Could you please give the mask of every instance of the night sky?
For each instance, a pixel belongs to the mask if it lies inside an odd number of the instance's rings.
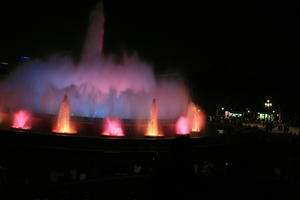
[[[176,3],[171,1],[124,1],[107,0],[103,2],[106,20],[105,30],[104,53],[108,54],[112,53],[119,54],[124,51],[137,52],[145,60],[153,64],[155,72],[159,74],[173,73],[182,75],[190,89],[194,99],[209,112],[213,112],[217,103],[239,109],[248,107],[255,110],[260,110],[264,102],[268,97],[283,111],[300,111],[298,92],[299,92],[299,81],[297,69],[300,63],[299,57],[300,49],[299,8],[296,3],[285,1],[238,1],[234,2],[226,1],[196,1]],[[78,58],[85,37],[90,11],[95,5],[97,1],[76,1],[64,2],[54,1],[36,3],[29,1],[21,3],[12,2],[11,5],[0,7],[5,12],[1,12],[1,39],[0,60],[12,63],[20,56],[43,57],[58,52],[66,53]]]

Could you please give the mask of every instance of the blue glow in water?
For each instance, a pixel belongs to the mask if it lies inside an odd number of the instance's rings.
[[[150,66],[134,57],[127,57],[127,62],[121,63],[106,59],[91,65],[81,64],[76,66],[69,58],[53,57],[43,61],[35,60],[26,63],[15,72],[12,77],[3,82],[0,86],[0,93],[11,101],[5,101],[3,105],[10,109],[23,108],[36,112],[52,114],[57,114],[60,103],[65,95],[68,95],[72,114],[77,116],[92,117],[105,117],[109,116],[123,118],[148,118],[152,100],[155,96],[158,102],[159,117],[164,118],[175,118],[183,113],[188,103],[188,95],[183,85],[175,82],[167,81],[156,81]]]

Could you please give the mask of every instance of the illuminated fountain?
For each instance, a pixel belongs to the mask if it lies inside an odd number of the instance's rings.
[[[186,117],[181,116],[177,121],[176,124],[176,134],[179,135],[189,135],[190,133],[189,119]]]
[[[147,131],[145,135],[147,137],[163,137],[163,134],[161,133],[160,132],[158,124],[158,118],[157,105],[155,97],[152,102],[150,115],[150,119],[147,126]]]
[[[121,55],[107,55],[103,54],[103,41],[105,29],[105,19],[101,2],[91,13],[90,21],[85,41],[80,56],[75,58],[67,55],[62,56],[58,53],[43,59],[32,59],[19,66],[13,74],[6,79],[0,81],[0,96],[11,101],[4,101],[3,103],[6,108],[11,110],[15,107],[24,107],[28,108],[34,112],[55,115],[56,109],[62,95],[67,94],[71,100],[72,114],[75,116],[95,118],[103,118],[110,115],[113,111],[115,117],[122,119],[126,119],[147,118],[148,114],[147,106],[149,102],[154,96],[159,100],[160,105],[159,119],[174,119],[184,114],[188,104],[189,96],[188,91],[183,81],[177,77],[168,77],[164,76],[156,77],[151,64],[142,60],[137,53],[132,54],[125,52]]]
[[[72,126],[70,118],[70,107],[68,99],[69,98],[65,95],[63,100],[60,105],[59,110],[59,111],[55,127],[53,131],[53,132],[57,133],[70,134],[75,134],[76,132]]]
[[[30,111],[26,110],[20,110],[14,113],[13,114],[13,121],[11,127],[16,129],[29,130],[32,128],[32,113]]]
[[[104,132],[103,130],[102,135],[109,136],[114,136],[119,137],[124,136],[122,125],[121,121],[117,119],[115,119],[105,118],[103,122],[104,122],[103,127],[104,125]]]
[[[188,109],[187,116],[190,122],[190,128],[191,132],[200,132],[204,129],[205,125],[205,115],[194,103],[190,103],[188,107]]]
[[[90,22],[81,55],[74,57],[67,55],[60,56],[59,52],[44,59],[32,59],[17,67],[14,73],[0,81],[0,97],[9,100],[2,103],[5,110],[14,110],[14,108],[24,107],[35,113],[39,113],[46,117],[56,115],[57,106],[60,104],[58,116],[52,131],[58,133],[72,134],[77,133],[70,121],[70,107],[72,107],[72,116],[76,116],[76,119],[91,118],[89,122],[76,122],[80,129],[92,121],[92,118],[103,118],[107,116],[113,116],[121,121],[104,120],[108,127],[100,134],[107,135],[124,135],[124,130],[122,131],[121,119],[125,122],[145,119],[149,118],[149,105],[154,96],[159,102],[159,114],[156,100],[153,99],[149,123],[141,123],[142,130],[136,131],[139,135],[128,131],[128,135],[156,137],[168,136],[168,132],[164,123],[159,128],[158,118],[162,121],[172,120],[172,122],[180,116],[185,116],[190,100],[189,92],[183,80],[175,74],[165,75],[157,77],[153,70],[154,66],[140,58],[137,53],[124,53],[120,55],[113,55],[103,54],[105,19],[101,2],[91,13]],[[198,132],[203,129],[204,120],[201,119],[201,114],[195,114],[191,114],[186,116],[194,121],[192,131]],[[129,125],[125,124],[126,130],[136,130]],[[61,98],[65,93],[69,96],[61,102]],[[0,116],[0,121],[5,118]],[[172,130],[175,124],[171,124]],[[2,122],[3,128],[6,123]],[[72,100],[69,103],[68,98]]]

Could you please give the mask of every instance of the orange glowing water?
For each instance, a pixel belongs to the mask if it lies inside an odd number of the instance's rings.
[[[6,114],[2,112],[0,112],[0,124],[5,120]]]
[[[154,136],[152,137],[159,136],[164,136],[162,135],[164,134],[160,133],[158,125],[158,115],[156,99],[154,97],[151,107],[150,119],[147,126],[147,131],[145,135],[146,136]]]
[[[194,103],[190,103],[188,109],[187,115],[190,122],[190,130],[193,132],[199,132],[203,130],[205,126],[205,115]]]
[[[0,124],[4,121],[5,115],[5,113],[3,113],[3,108],[1,102],[0,104]]]
[[[70,107],[68,99],[66,95],[65,94],[63,101],[61,102],[58,115],[55,127],[53,131],[54,132],[58,133],[71,134],[75,134],[76,132],[72,126],[71,124],[70,115]]]
[[[116,119],[105,118],[104,123],[104,130],[102,134],[102,135],[109,136],[124,136],[123,130],[122,128],[122,124],[120,120]]]
[[[190,134],[189,119],[186,117],[181,116],[177,121],[176,124],[176,134],[179,135],[186,135]]]
[[[11,127],[13,128],[27,130],[31,129],[32,125],[32,113],[30,111],[26,110],[19,110],[13,114],[13,121]]]

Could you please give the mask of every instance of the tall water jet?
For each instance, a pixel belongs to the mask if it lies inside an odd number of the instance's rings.
[[[189,119],[186,117],[181,116],[177,121],[176,124],[176,134],[179,135],[189,135],[190,133]]]
[[[19,66],[13,74],[3,81],[0,81],[0,96],[11,101],[4,101],[3,106],[10,111],[17,107],[29,109],[37,113],[43,113],[55,115],[57,107],[61,101],[61,96],[67,93],[70,100],[70,104],[73,116],[92,117],[103,118],[113,113],[113,116],[122,119],[145,119],[149,116],[148,107],[154,96],[159,99],[160,111],[158,115],[159,119],[175,119],[179,116],[184,115],[188,105],[189,99],[188,91],[181,79],[177,76],[172,75],[156,77],[152,69],[152,65],[142,60],[136,52],[132,54],[127,54],[125,50],[123,55],[104,55],[102,52],[103,47],[104,25],[104,17],[102,4],[98,4],[92,12],[85,42],[78,62],[74,62],[73,58],[67,55],[61,56],[51,56],[45,59],[33,59]]]
[[[102,135],[109,136],[114,136],[119,137],[124,136],[122,125],[121,121],[119,119],[115,119],[105,118],[103,122],[104,132],[103,130]]]
[[[157,105],[155,97],[152,102],[150,114],[150,119],[147,126],[147,131],[145,135],[145,136],[152,137],[160,137],[164,135],[161,133],[160,132],[158,122],[158,112]]]
[[[76,132],[72,126],[71,124],[70,115],[70,107],[67,95],[65,95],[63,100],[60,105],[57,120],[53,132],[58,133],[71,134],[75,134]]]
[[[30,111],[26,110],[20,110],[14,113],[13,114],[13,121],[11,127],[17,129],[28,130],[32,128],[32,113]]]
[[[81,62],[85,64],[92,62],[93,62],[98,59],[99,59],[102,53],[103,46],[104,30],[105,16],[104,18],[103,6],[102,2],[99,2],[91,13],[90,16],[88,29],[85,43],[82,56],[81,58]]]
[[[191,132],[198,132],[202,131],[205,127],[205,115],[202,110],[198,108],[195,104],[191,102],[188,107],[188,109],[187,116],[190,122],[190,128]]]

